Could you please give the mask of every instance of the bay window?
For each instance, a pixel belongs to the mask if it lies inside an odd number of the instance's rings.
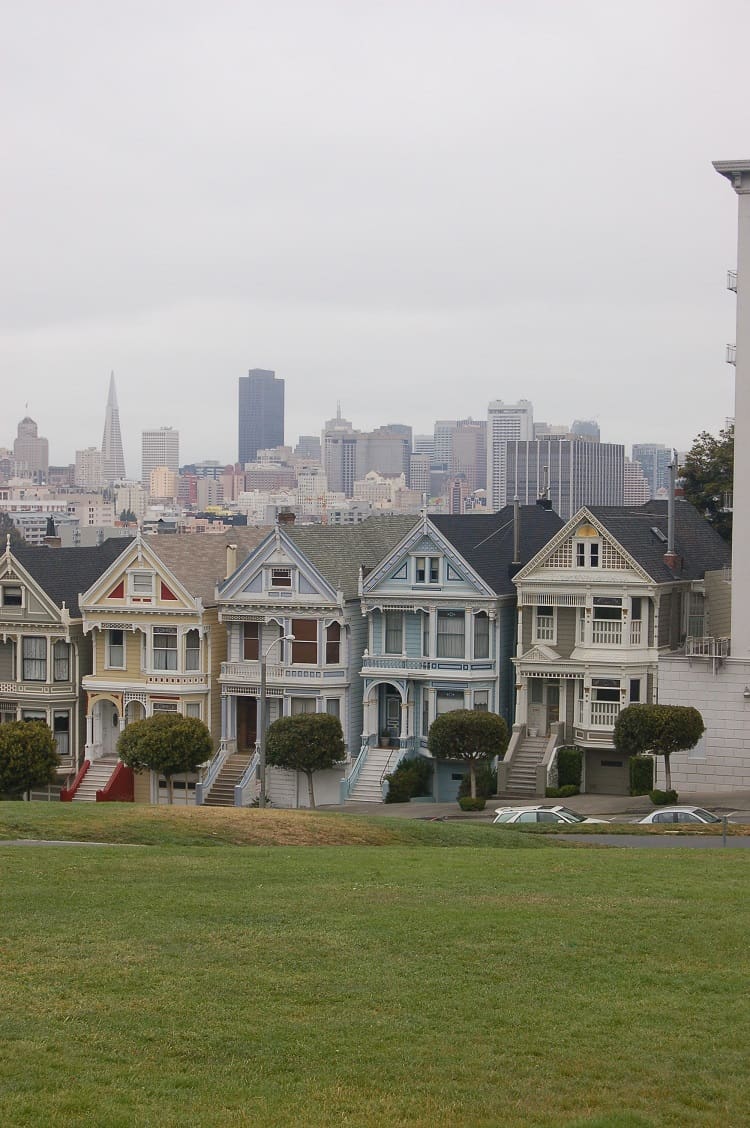
[[[45,682],[47,677],[47,640],[43,637],[27,637],[22,638],[22,655],[23,669],[22,676],[24,681],[34,681]]]
[[[161,627],[153,627],[153,669],[160,671],[177,671],[177,628]]]
[[[65,682],[70,680],[70,645],[63,640],[58,640],[54,643],[53,650],[53,678],[55,682]]]
[[[488,658],[490,654],[489,616],[484,612],[480,612],[474,616],[474,659]]]
[[[247,661],[257,661],[259,658],[260,634],[260,623],[256,622],[245,622],[243,625],[243,659]]]
[[[198,629],[191,629],[186,632],[185,639],[185,671],[198,671],[200,668],[200,637]]]
[[[291,664],[316,664],[318,660],[318,620],[306,620],[294,619],[292,623],[292,633],[294,640],[291,644]]]
[[[125,650],[124,631],[121,629],[108,629],[106,632],[106,650],[105,663],[106,667],[111,668],[121,669],[125,667]]]
[[[440,610],[437,614],[437,656],[448,658],[463,658],[465,654],[465,612],[456,610]]]
[[[341,627],[340,623],[332,623],[326,629],[326,646],[325,663],[335,665],[339,663],[340,659]]]
[[[403,614],[399,611],[386,611],[384,617],[384,652],[387,654],[398,655],[402,654],[403,648]]]

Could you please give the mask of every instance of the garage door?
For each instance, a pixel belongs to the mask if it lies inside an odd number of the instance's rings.
[[[587,751],[586,756],[585,789],[586,793],[601,794],[618,794],[625,795],[629,793],[629,777],[628,758],[611,751],[607,752]]]

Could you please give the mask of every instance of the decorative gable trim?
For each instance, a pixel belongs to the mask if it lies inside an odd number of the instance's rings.
[[[10,580],[27,588],[34,596],[52,621],[61,624],[67,628],[71,621],[70,613],[64,602],[60,607],[37,581],[11,553],[9,538],[2,562],[4,566],[1,570],[0,581]],[[28,622],[25,615],[29,599],[25,599],[22,609],[25,614],[12,618],[8,617],[4,621],[11,625],[15,628]]]
[[[393,572],[402,566],[404,556],[416,554],[423,555],[441,553],[448,567],[452,567],[467,583],[473,584],[479,594],[494,598],[496,594],[485,581],[471,566],[452,544],[429,520],[425,515],[420,521],[363,580],[361,594],[365,596],[372,593],[381,583],[393,577]]]
[[[520,662],[525,663],[529,662],[534,663],[545,663],[559,661],[559,655],[553,650],[541,644],[536,644],[520,658]]]
[[[256,547],[231,576],[217,587],[217,595],[220,603],[238,605],[244,601],[269,605],[269,599],[278,600],[297,608],[297,599],[309,600],[317,598],[328,604],[337,605],[341,602],[341,597],[302,550],[278,526]],[[301,582],[299,592],[286,588],[275,589],[271,597],[262,580],[262,569],[272,564],[280,567],[293,566],[298,570]]]
[[[580,577],[585,574],[587,579],[591,579],[591,571],[574,567],[573,552],[574,541],[583,538],[602,538],[602,558],[598,572],[631,570],[646,583],[651,584],[655,581],[607,529],[605,525],[594,517],[585,506],[575,514],[563,527],[514,577],[514,583],[518,586],[534,576],[535,572],[543,568],[556,568]],[[605,558],[610,562],[605,565]]]
[[[124,611],[135,614],[146,611],[155,615],[164,610],[154,600],[142,601],[133,600],[114,608],[100,606],[110,599],[128,599],[127,576],[136,562],[152,570],[159,581],[160,598],[184,605],[170,609],[171,613],[202,611],[202,601],[190,593],[171,571],[152,546],[143,540],[139,532],[135,540],[127,546],[90,588],[79,596],[79,604],[84,614],[91,614],[100,610],[107,614],[113,611]]]

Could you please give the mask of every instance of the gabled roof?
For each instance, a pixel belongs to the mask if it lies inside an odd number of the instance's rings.
[[[200,598],[204,607],[216,605],[215,586],[227,576],[227,546],[237,545],[237,566],[247,557],[269,533],[269,527],[238,526],[228,532],[219,534],[184,534],[147,537],[143,541],[165,565],[193,597]]]
[[[51,548],[47,546],[12,546],[11,553],[55,604],[61,608],[64,602],[72,618],[79,618],[81,614],[78,602],[79,593],[87,590],[132,542],[132,538],[114,537],[104,541],[101,545],[90,547]]]
[[[667,501],[652,500],[638,507],[587,507],[592,516],[606,528],[619,543],[658,584],[702,578],[706,571],[719,570],[731,563],[731,548],[691,504],[679,497],[675,501],[675,525],[674,546],[676,555],[682,559],[682,566],[673,572],[668,568],[663,559],[667,549]]]
[[[284,527],[284,532],[336,591],[341,591],[345,599],[357,598],[360,566],[371,569],[407,535],[420,518],[414,516],[378,515],[352,526],[293,525]]]
[[[507,595],[516,593],[512,577],[518,569],[511,567],[514,553],[513,506],[509,504],[497,513],[430,517],[431,522],[454,546],[461,555],[498,595]],[[565,524],[558,514],[539,505],[523,505],[519,507],[520,527],[520,561],[522,566],[533,558],[540,550]]]

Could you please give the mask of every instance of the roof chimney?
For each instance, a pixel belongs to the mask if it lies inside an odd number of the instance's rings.
[[[279,525],[284,525],[286,526],[295,524],[296,516],[295,512],[287,507],[284,507],[279,511],[277,519]]]
[[[233,574],[237,567],[237,544],[228,544],[226,547],[226,578],[229,578]]]
[[[46,532],[44,539],[44,545],[50,548],[57,548],[61,547],[61,538],[57,534],[53,517],[51,515],[47,517]]]
[[[669,468],[669,486],[667,504],[667,550],[663,557],[665,565],[673,572],[681,570],[682,561],[675,552],[674,532],[675,520],[675,495],[677,460],[676,452],[673,450],[673,456]]]

